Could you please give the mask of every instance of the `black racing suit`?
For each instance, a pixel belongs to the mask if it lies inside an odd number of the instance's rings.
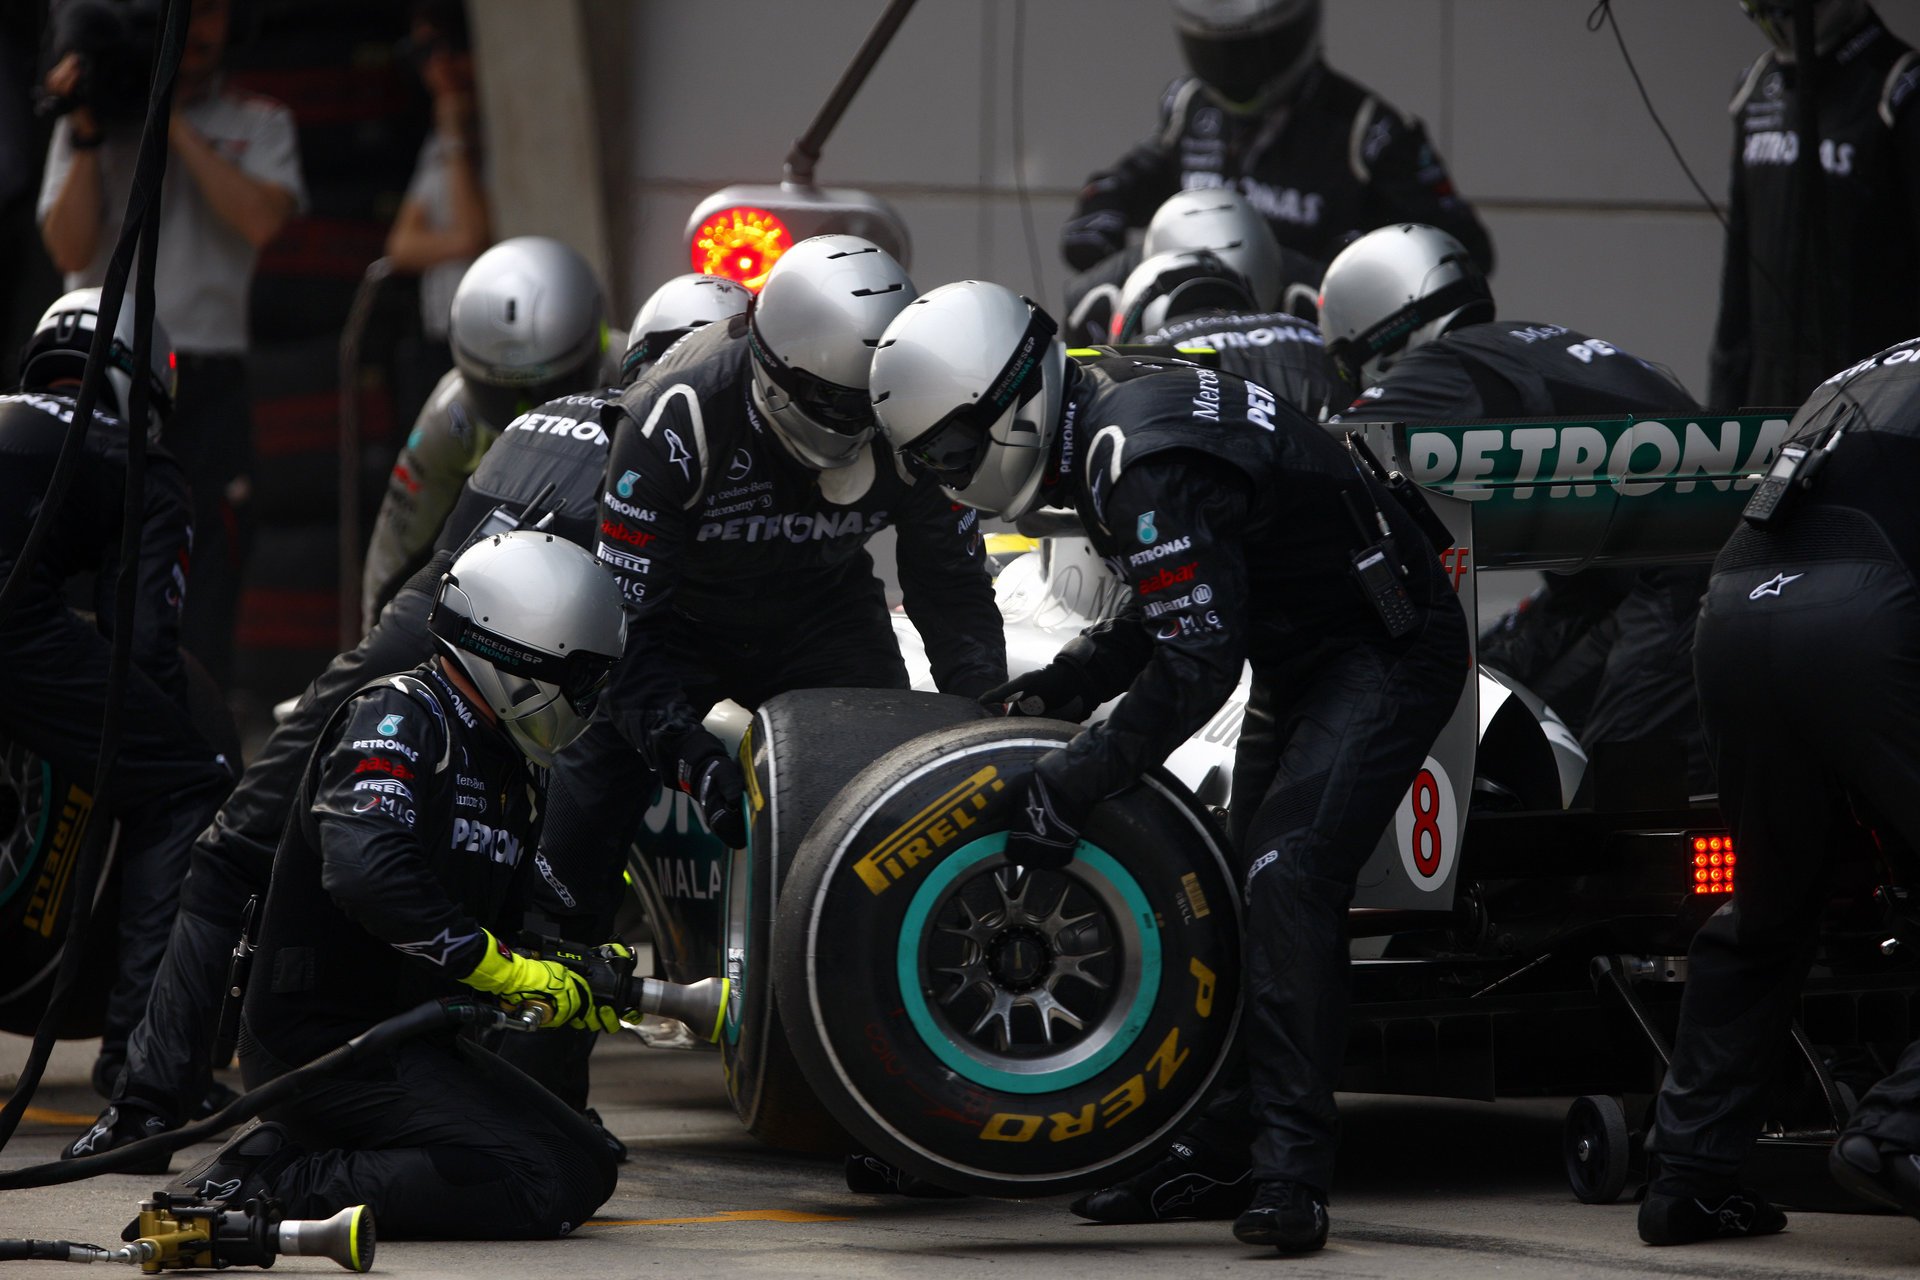
[[[25,589],[0,623],[0,650],[7,657],[7,688],[0,702],[0,736],[39,755],[92,789],[104,716],[112,643],[107,634],[117,623],[132,629],[132,653],[113,780],[112,814],[121,824],[117,967],[106,1010],[101,1061],[115,1066],[145,1006],[176,905],[191,843],[231,784],[229,766],[186,720],[186,680],[178,643],[191,540],[189,491],[179,465],[160,447],[149,449],[133,617],[116,620],[114,602],[123,528],[128,426],[96,410],[72,482],[38,562],[25,567]],[[67,395],[23,391],[0,397],[0,580],[12,572],[47,495],[57,456],[70,430],[74,403]],[[96,575],[97,620],[85,619],[66,606],[66,582],[87,572]]]
[[[476,968],[490,931],[504,938],[514,931],[534,835],[539,780],[505,733],[466,701],[433,663],[377,682],[349,698],[328,722],[305,770],[276,856],[246,1000],[241,1061],[250,1088],[282,1075],[421,1001],[468,993],[458,980]],[[370,1204],[387,1236],[539,1238],[563,1235],[605,1201],[616,1181],[612,1157],[590,1125],[532,1081],[471,1043],[441,1034],[404,1043],[383,1056],[305,1086],[294,1100],[269,1111],[307,1152],[270,1175],[270,1188],[292,1218],[324,1218],[351,1204]]]
[[[1648,1146],[1658,1156],[1656,1190],[1708,1194],[1732,1182],[1762,1123],[1830,893],[1834,856],[1859,813],[1913,850],[1920,845],[1920,556],[1920,510],[1912,498],[1920,471],[1920,342],[1914,339],[1828,380],[1798,412],[1788,438],[1815,445],[1838,423],[1846,431],[1778,529],[1737,528],[1715,563],[1694,650],[1702,716],[1738,858],[1734,891],[1693,940],[1680,1023]],[[1848,1127],[1896,1147],[1920,1152],[1920,1051],[1919,1047],[1861,1101]]]
[[[1708,403],[1714,410],[1799,404],[1830,372],[1920,332],[1920,248],[1912,231],[1920,222],[1920,106],[1912,93],[1920,78],[1916,54],[1874,17],[1817,64],[1821,225],[1809,233],[1798,211],[1796,165],[1799,154],[1796,69],[1770,51],[1748,69],[1730,105],[1734,128],[1729,210],[1719,316],[1711,353]]]
[[[393,596],[359,646],[336,657],[305,690],[290,715],[277,726],[196,845],[150,1008],[129,1042],[129,1072],[114,1100],[131,1102],[177,1126],[207,1089],[210,1053],[227,963],[248,897],[265,894],[272,862],[304,768],[323,728],[350,694],[379,677],[407,670],[430,658],[436,649],[425,625],[443,573],[497,509],[518,518],[537,497],[539,510],[554,513],[547,529],[590,548],[607,443],[597,419],[609,393],[563,397],[513,421],[456,496],[427,564]],[[555,770],[556,787],[568,771],[564,753]]]
[[[1705,565],[1549,573],[1539,597],[1491,629],[1481,640],[1480,660],[1517,678],[1583,730],[1581,739],[1590,749],[1600,743],[1660,739],[1684,743],[1690,789],[1697,794],[1713,788],[1694,697],[1690,655],[1695,612],[1706,583]],[[1499,321],[1454,329],[1403,356],[1340,417],[1350,421],[1375,420],[1430,424],[1567,416],[1684,415],[1700,409],[1669,371],[1565,326]]]
[[[822,473],[793,460],[751,403],[746,316],[704,326],[679,342],[608,411],[616,426],[601,505],[598,555],[619,581],[631,615],[627,651],[609,690],[611,722],[592,726],[583,740],[618,755],[622,738],[671,780],[691,750],[711,748],[700,721],[715,701],[728,697],[750,708],[779,692],[806,687],[907,687],[908,678],[866,542],[883,528],[894,527],[904,609],[924,639],[935,682],[943,692],[974,696],[1005,680],[1005,641],[986,566],[977,511],[954,505],[932,481],[908,479],[878,441],[848,467]],[[630,803],[647,799],[643,778],[620,781]]]
[[[1126,227],[1145,227],[1161,203],[1181,189],[1230,186],[1242,192],[1267,218],[1281,246],[1328,263],[1354,235],[1400,221],[1435,225],[1460,240],[1484,270],[1493,269],[1492,244],[1469,204],[1455,193],[1446,169],[1417,120],[1402,114],[1356,82],[1316,63],[1293,98],[1261,115],[1226,112],[1190,77],[1173,81],[1162,100],[1159,129],[1110,168],[1091,175],[1063,232],[1063,257],[1081,271],[1124,246]]]
[[[1142,344],[1208,348],[1217,352],[1217,367],[1264,386],[1310,420],[1318,420],[1330,406],[1334,386],[1324,352],[1323,337],[1315,323],[1286,313],[1218,314],[1178,318],[1139,340]]]
[[[1035,764],[1050,793],[1078,812],[1136,781],[1201,727],[1234,690],[1246,661],[1253,665],[1248,727],[1237,748],[1231,811],[1247,873],[1246,1048],[1251,1087],[1229,1091],[1190,1137],[1221,1159],[1245,1159],[1251,1141],[1255,1177],[1329,1186],[1335,1148],[1334,1086],[1346,1047],[1347,912],[1360,871],[1457,702],[1469,667],[1466,623],[1431,547],[1411,519],[1332,436],[1254,383],[1207,369],[1109,357],[1081,365],[1064,413],[1055,503],[1072,502],[1096,548],[1126,581],[1132,601],[1124,613],[1071,641],[1056,661],[1079,669],[1094,703],[1127,691],[1111,716]],[[1416,621],[1409,634],[1392,639],[1352,575],[1353,556],[1366,542],[1347,504],[1388,519]]]

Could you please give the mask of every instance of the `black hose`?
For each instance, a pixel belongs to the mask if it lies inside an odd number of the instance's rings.
[[[63,1240],[54,1241],[11,1238],[0,1238],[0,1261],[42,1260],[63,1262],[74,1261],[91,1262],[93,1258],[84,1256],[78,1259],[71,1256],[76,1250],[83,1255],[101,1255],[109,1252],[100,1246]]]
[[[133,633],[134,581],[138,573],[140,535],[143,531],[148,362],[154,302],[153,278],[172,95],[185,38],[189,5],[183,0],[166,0],[161,41],[125,221],[105,276],[92,343],[67,436],[39,514],[0,593],[0,618],[30,579],[69,487],[95,410],[137,245],[145,243],[135,279],[136,363],[127,417],[128,459],[120,568],[104,720],[93,790],[93,819],[87,824],[72,881],[78,889],[66,932],[55,983],[18,1082],[0,1114],[0,1150],[10,1141],[45,1071],[67,995],[76,982],[87,953],[85,942],[107,852],[110,806]]]
[[[393,1045],[434,1031],[466,1025],[497,1025],[506,1022],[504,1014],[466,997],[429,1001],[374,1025],[341,1046],[240,1096],[210,1118],[94,1155],[56,1161],[0,1173],[0,1191],[65,1184],[121,1169],[157,1154],[169,1153],[214,1135],[287,1099],[308,1081],[333,1072]]]

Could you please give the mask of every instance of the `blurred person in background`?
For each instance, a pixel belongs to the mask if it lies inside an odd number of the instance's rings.
[[[448,332],[452,297],[469,264],[492,243],[491,218],[481,178],[484,150],[476,99],[474,67],[463,0],[421,0],[414,7],[408,47],[432,100],[433,128],[423,143],[414,173],[386,240],[385,255],[396,272],[419,277],[420,317],[424,343],[405,375],[409,387],[396,388],[403,419],[417,411],[429,388],[452,364]]]
[[[170,118],[168,169],[162,192],[155,280],[158,319],[173,337],[179,365],[179,390],[165,439],[186,470],[194,501],[194,588],[183,619],[182,640],[223,689],[231,683],[235,612],[251,523],[250,501],[254,446],[246,367],[249,292],[259,252],[306,203],[293,117],[283,104],[229,87],[221,71],[229,30],[229,0],[193,0]],[[125,107],[123,77],[103,74],[102,51],[81,34],[123,20],[104,0],[79,0],[55,14],[54,62],[43,84],[61,115],[50,145],[37,208],[42,238],[70,290],[102,283],[131,191],[144,105]]]
[[[1920,332],[1920,249],[1911,233],[1920,217],[1920,115],[1913,90],[1920,81],[1920,54],[1888,30],[1865,0],[1814,0],[1814,15],[1819,187],[1812,195],[1818,223],[1808,228],[1799,190],[1800,115],[1807,79],[1795,64],[1791,0],[1742,0],[1742,6],[1771,44],[1744,74],[1729,106],[1734,132],[1727,233],[1718,319],[1710,355],[1709,408],[1721,413],[1745,406],[1796,406],[1831,372]]]

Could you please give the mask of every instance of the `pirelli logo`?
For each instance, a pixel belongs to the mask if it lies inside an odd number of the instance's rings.
[[[60,908],[75,868],[92,803],[92,794],[70,783],[42,872],[35,884],[22,920],[23,927],[49,939],[61,919]]]
[[[854,864],[854,870],[874,895],[879,895],[907,875],[908,871],[958,839],[976,823],[979,812],[986,807],[990,795],[1003,790],[1006,785],[995,766],[987,765],[934,801]]]

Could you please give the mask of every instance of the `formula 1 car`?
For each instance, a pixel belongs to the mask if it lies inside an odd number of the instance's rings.
[[[994,786],[1074,729],[1041,721],[982,720],[978,707],[930,693],[811,691],[716,717],[715,728],[741,736],[754,781],[751,847],[731,854],[710,845],[684,798],[662,794],[633,867],[669,977],[691,980],[724,967],[737,993],[722,1042],[729,1092],[749,1129],[779,1146],[844,1151],[859,1145],[945,1186],[995,1195],[1040,1195],[1110,1179],[1161,1142],[1200,1099],[1232,1040],[1239,875],[1218,831],[1245,699],[1245,686],[1135,796],[1140,806],[1088,831],[1106,859],[1082,859],[1067,877],[1015,876],[996,856]],[[1736,883],[1738,857],[1710,796],[1690,797],[1657,748],[1595,763],[1550,708],[1504,673],[1480,666],[1361,878],[1352,916],[1356,1003],[1343,1089],[1476,1098],[1579,1093],[1566,1126],[1569,1179],[1582,1200],[1621,1195],[1639,1160],[1625,1101],[1656,1086],[1693,932]],[[1716,551],[1789,427],[1785,416],[1346,427],[1422,485],[1457,540],[1443,558],[1471,618],[1480,570],[1703,561]],[[1905,899],[1864,852],[1853,859],[1803,1009],[1806,1083],[1782,1103],[1762,1152],[1816,1146],[1845,1115],[1849,1067],[1904,1044],[1915,977],[1904,962]],[[1043,664],[1068,637],[1117,608],[1123,593],[1084,539],[1061,535],[1030,544],[998,535],[998,586],[1014,672]],[[898,620],[911,670],[925,676],[917,635]]]

